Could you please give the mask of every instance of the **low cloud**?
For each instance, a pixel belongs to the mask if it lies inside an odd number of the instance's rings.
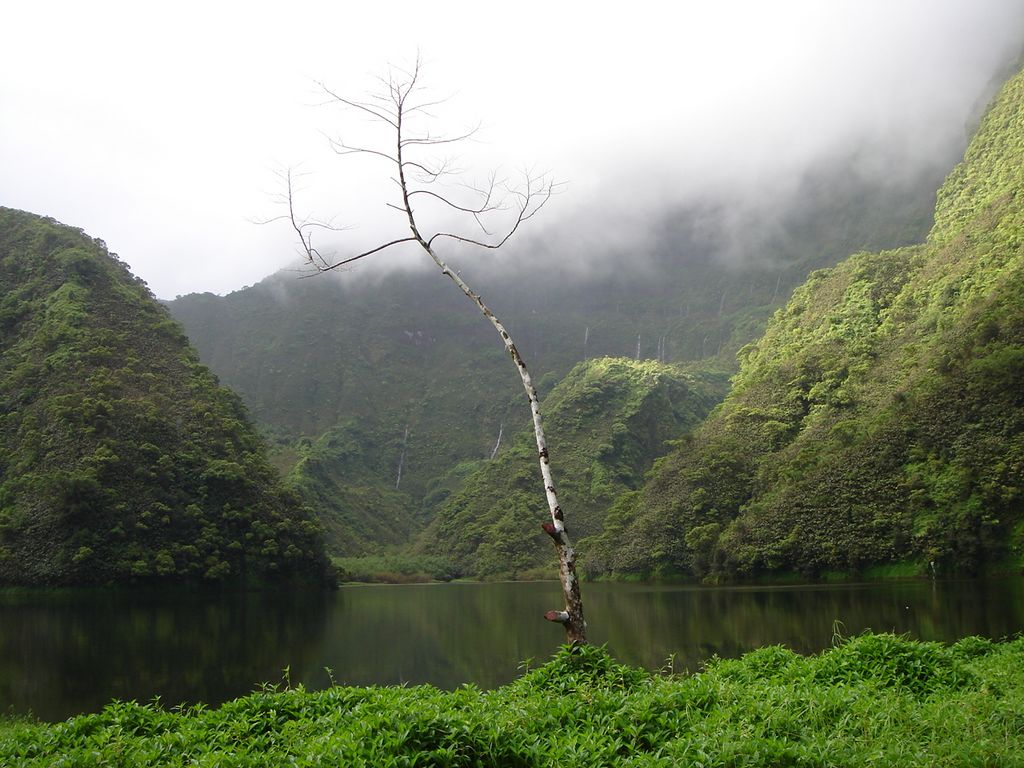
[[[338,157],[326,148],[324,134],[362,139],[370,126],[351,114],[318,106],[317,79],[346,94],[362,94],[389,62],[405,63],[420,49],[428,82],[453,98],[437,110],[447,130],[484,122],[476,140],[457,149],[467,168],[547,168],[568,184],[506,256],[473,256],[488,264],[540,255],[571,271],[601,269],[625,256],[638,258],[658,247],[659,232],[676,212],[731,208],[732,260],[758,251],[743,230],[776,225],[819,170],[845,161],[852,176],[869,183],[897,185],[952,165],[981,109],[1022,48],[1024,8],[1017,0],[934,0],[684,4],[634,3],[612,15],[588,5],[524,2],[504,10],[500,23],[476,3],[458,2],[434,6],[400,1],[379,9],[299,0],[285,17],[276,9],[227,2],[213,7],[189,0],[161,10],[120,2],[22,4],[8,13],[9,28],[22,30],[0,52],[2,70],[20,74],[0,82],[0,203],[53,216],[106,240],[162,298],[189,291],[228,292],[294,262],[298,252],[288,227],[250,223],[274,215],[275,170],[296,166],[312,172],[300,203],[311,214],[354,226],[328,245],[342,254],[403,233],[403,221],[384,205],[391,190],[387,169],[364,158]],[[415,263],[410,253],[377,264]]]

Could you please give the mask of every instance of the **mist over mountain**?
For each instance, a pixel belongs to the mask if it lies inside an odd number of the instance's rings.
[[[484,185],[490,172],[515,184],[523,164],[564,184],[543,211],[498,253],[443,242],[446,254],[463,269],[493,269],[505,273],[520,266],[575,280],[611,272],[659,269],[666,229],[681,218],[714,234],[714,256],[739,267],[781,258],[773,241],[785,236],[796,212],[822,205],[813,195],[843,196],[842,188],[885,189],[892,200],[939,183],[962,154],[982,112],[1002,82],[1018,68],[1024,10],[994,1],[963,15],[954,6],[929,7],[926,26],[914,17],[923,7],[853,8],[841,3],[803,13],[791,7],[753,12],[765,24],[762,36],[726,23],[713,11],[705,19],[719,49],[701,41],[647,82],[634,82],[628,93],[608,62],[594,65],[562,95],[566,103],[524,131],[520,115],[507,130],[489,114],[495,97],[479,86],[466,89],[425,116],[414,115],[411,131],[452,136],[484,119],[480,137],[421,156],[432,161],[445,158],[464,173],[437,187],[438,193],[458,195],[459,184]],[[342,232],[317,232],[318,248],[331,262],[405,234],[405,219],[385,204],[394,196],[387,167],[370,157],[345,156],[301,165],[300,213],[345,227]],[[359,145],[387,149],[390,136],[343,110],[329,108],[319,123],[325,134]],[[420,198],[418,218],[427,231],[454,231],[476,237],[482,234],[475,222]],[[377,255],[353,267],[353,275],[429,266],[413,248]],[[436,84],[425,61],[426,94],[451,95]],[[525,145],[536,151],[506,158],[497,147]],[[483,114],[462,117],[468,102],[479,104]],[[347,79],[345,95],[359,97],[360,89]],[[603,75],[617,86],[599,95]],[[571,89],[594,95],[592,103],[579,98]]]
[[[873,254],[856,254],[834,268],[814,272],[773,319],[762,339],[741,351],[742,366],[724,403],[692,438],[665,459],[640,493],[623,503],[592,554],[596,571],[683,573],[698,578],[746,578],[791,572],[804,574],[884,572],[948,574],[1019,570],[1024,547],[1020,509],[1024,423],[1022,367],[1024,288],[1021,192],[1024,125],[1024,73],[1008,81],[987,113],[964,158],[938,192],[934,226],[924,244]]]
[[[358,99],[392,66],[408,66],[421,51],[425,85],[447,102],[437,107],[434,132],[453,133],[482,124],[476,140],[450,150],[471,181],[533,167],[567,183],[563,193],[527,229],[564,263],[654,249],[647,233],[676,211],[715,201],[737,210],[755,208],[768,224],[775,202],[784,202],[815,169],[845,157],[860,157],[851,175],[872,183],[914,176],[961,143],[1021,43],[1024,9],[1017,0],[905,0],[899,3],[830,2],[642,4],[623,14],[586,13],[526,0],[493,25],[467,0],[436,6],[332,6],[299,0],[288,14],[265,8],[210,7],[186,0],[151,25],[145,9],[94,11],[65,0],[46,5],[20,4],[6,18],[19,33],[0,50],[0,65],[20,76],[0,81],[0,101],[11,118],[0,122],[0,200],[9,207],[36,210],[104,234],[113,251],[129,255],[136,273],[162,298],[203,290],[223,294],[287,266],[297,252],[291,228],[251,224],[280,213],[276,172],[289,167],[304,175],[300,211],[350,228],[333,245],[339,254],[405,231],[403,221],[384,204],[393,192],[388,169],[365,158],[337,157],[324,135],[361,143],[371,136],[365,121],[326,105],[317,81]],[[403,269],[420,263],[419,257],[401,258]],[[358,31],[337,45],[338,30]],[[750,231],[738,219],[735,236]],[[751,254],[744,240],[735,252]]]

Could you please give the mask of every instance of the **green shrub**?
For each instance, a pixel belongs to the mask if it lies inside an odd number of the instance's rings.
[[[429,686],[368,688],[333,687],[319,692],[269,686],[215,709],[199,705],[166,711],[159,703],[114,702],[101,711],[54,724],[0,719],[0,764],[28,768],[58,766],[453,766],[493,766],[606,768],[610,766],[702,766],[709,768],[800,766],[1020,766],[1024,679],[1024,641],[993,643],[973,638],[949,647],[881,635],[862,635],[818,656],[802,657],[778,647],[764,648],[738,660],[713,662],[699,675],[659,676],[620,665],[601,647],[562,647],[552,660],[509,685],[489,692],[468,685],[448,693]],[[948,662],[964,656],[953,679]],[[930,673],[938,676],[939,684],[921,685]],[[958,683],[968,669],[976,684]],[[919,695],[929,689],[943,695]]]
[[[976,686],[978,679],[963,662],[964,652],[972,646],[968,642],[960,652],[935,642],[920,642],[890,634],[865,634],[850,639],[819,657],[814,674],[815,681],[828,685],[870,682],[877,686],[904,689],[916,695],[921,695]]]

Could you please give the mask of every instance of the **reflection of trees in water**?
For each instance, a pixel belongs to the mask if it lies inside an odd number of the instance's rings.
[[[113,697],[146,700],[159,693],[167,706],[183,700],[215,703],[250,691],[260,681],[280,681],[283,668],[290,665],[292,682],[320,688],[329,682],[324,667],[330,667],[339,684],[429,683],[448,688],[467,682],[490,688],[514,678],[521,659],[546,660],[562,640],[559,628],[535,620],[560,593],[557,582],[526,584],[468,584],[352,587],[328,594],[148,595],[100,592],[0,595],[0,710],[33,708],[40,717],[55,718],[96,709]],[[905,633],[924,639],[952,640],[973,633],[998,638],[1024,630],[1024,578],[987,582],[897,582],[844,586],[719,589],[628,584],[589,584],[588,603],[592,641],[606,644],[624,662],[658,668],[674,653],[677,669],[697,669],[710,655],[737,656],[759,646],[780,643],[804,653],[830,646],[835,619],[842,621],[845,635],[868,629]]]
[[[662,665],[669,654],[676,655],[676,668],[696,669],[710,656],[736,657],[763,645],[781,644],[803,653],[816,652],[832,644],[834,621],[840,621],[842,634],[851,635],[869,629],[880,632],[907,633],[919,639],[954,640],[972,633],[998,638],[1024,630],[1024,579],[1010,579],[987,582],[936,582],[917,581],[811,587],[710,589],[637,586],[600,591],[591,587],[592,616],[614,616],[603,638],[623,661],[653,668]]]
[[[564,639],[558,627],[534,619],[542,615],[561,593],[556,581],[531,584],[467,584],[352,587],[340,590],[347,598],[344,612],[333,611],[323,636],[323,664],[332,668],[337,682],[356,685],[428,682],[446,689],[468,682],[491,688],[515,678],[520,661],[529,658],[545,660]],[[303,680],[310,685],[323,684],[319,669],[314,669],[312,678]]]
[[[303,663],[315,637],[322,631],[326,602],[336,596],[324,594],[301,595],[264,593],[172,595],[88,592],[0,597],[0,707],[13,706],[16,711],[31,709],[42,718],[59,718],[75,712],[94,711],[113,698],[147,700],[159,695],[166,706],[185,701],[217,702],[249,692],[261,681],[278,681],[285,665]]]
[[[780,643],[804,653],[818,651],[831,645],[835,620],[841,621],[844,635],[867,630],[905,632],[919,638],[953,640],[970,633],[999,637],[1024,629],[1023,579],[987,583],[892,582],[848,586],[712,589],[619,584],[590,584],[587,589],[592,641],[607,644],[615,655],[626,662],[657,669],[674,653],[677,669],[696,669],[711,655],[734,657],[761,646]],[[486,688],[502,684],[517,675],[517,662],[527,658],[544,661],[560,640],[543,626],[529,622],[557,592],[557,584],[430,585],[399,587],[358,587],[341,591],[349,596],[345,611],[332,613],[323,636],[322,665],[331,666],[338,681],[353,684],[429,682],[447,688],[469,681]],[[326,680],[318,666],[303,682],[321,686]]]

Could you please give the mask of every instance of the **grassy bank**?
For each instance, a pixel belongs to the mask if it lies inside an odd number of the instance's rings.
[[[532,581],[557,579],[557,563],[520,569],[516,572],[495,572],[483,578],[468,576],[449,558],[442,556],[394,552],[390,553],[350,557],[331,557],[339,583],[403,584],[459,581]],[[821,573],[817,579],[809,579],[807,575],[794,572],[778,572],[754,578],[731,580],[722,578],[701,580],[688,573],[660,573],[653,579],[642,574],[625,572],[613,573],[583,574],[586,581],[617,583],[632,583],[643,582],[710,586],[779,585],[803,586],[810,584],[839,583],[860,583],[871,581],[930,578],[931,574],[926,563],[900,562],[892,564],[871,567],[861,572],[847,571],[828,571]],[[983,574],[994,577],[1019,573],[1021,569],[1016,563],[994,565]]]
[[[427,555],[412,555],[401,553],[393,553],[353,557],[331,557],[339,582],[399,584],[436,582],[447,582],[458,578],[462,575],[447,558]]]
[[[0,724],[0,764],[7,766],[235,766],[280,765],[313,766],[680,766],[935,766],[1024,765],[1024,639],[999,644],[973,637],[951,646],[910,641],[890,635],[862,635],[817,656],[802,657],[779,647],[762,648],[738,660],[714,661],[699,675],[654,675],[618,664],[602,648],[561,649],[553,660],[500,689],[486,692],[468,686],[448,693],[428,686],[408,687],[262,690],[214,709],[198,706],[181,710],[129,703],[113,703],[100,712],[53,725],[16,721]]]

